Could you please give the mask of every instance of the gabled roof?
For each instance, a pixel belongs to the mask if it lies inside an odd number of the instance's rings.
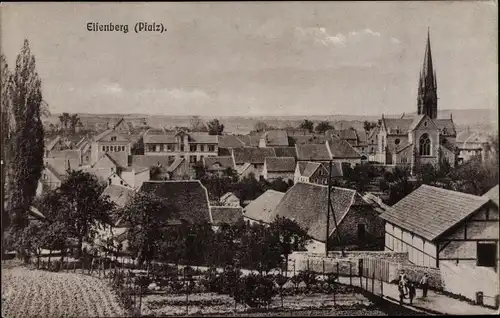
[[[317,161],[328,160],[330,159],[330,155],[328,151],[327,147],[325,143],[321,144],[314,144],[300,145],[296,145],[297,155],[297,160],[304,161]]]
[[[181,181],[147,181],[142,184],[139,191],[142,192],[152,193],[158,197],[166,199],[169,203],[173,205],[176,210],[178,217],[175,219],[183,220],[192,223],[210,222],[210,210],[209,206],[208,193],[205,187],[201,184],[199,180],[185,180]]]
[[[237,167],[236,170],[239,175],[242,175],[245,171],[251,167],[252,167],[252,164],[248,163],[244,163],[241,167]]]
[[[354,128],[350,127],[351,128],[343,129],[339,130],[331,129],[326,132],[329,136],[336,136],[341,139],[346,140],[357,140],[358,138],[356,130]]]
[[[239,139],[243,142],[245,147],[258,147],[260,141],[261,135],[260,133],[258,134],[240,135],[238,135],[238,139]]]
[[[371,129],[368,135],[368,139],[372,139],[371,138],[376,136],[379,132],[380,128],[379,127],[375,127]]]
[[[321,167],[321,163],[317,162],[297,162],[297,163],[299,170],[300,175],[306,177],[310,178],[316,171],[317,169]]]
[[[221,197],[219,201],[224,204],[225,203],[230,199],[234,199],[238,201],[238,206],[239,204],[239,199],[235,194],[231,192],[227,192],[222,196]]]
[[[51,151],[54,147],[61,139],[61,137],[59,136],[57,136],[49,142],[47,144],[45,148],[46,151]]]
[[[328,141],[328,147],[330,151],[331,155],[331,158],[354,158],[356,159],[361,157],[361,156],[347,141],[340,139],[336,138],[332,138],[332,139]]]
[[[295,143],[297,145],[319,144],[323,144],[328,140],[330,139],[330,136],[322,135],[309,134],[307,135],[297,135],[291,136],[291,138]]]
[[[449,136],[456,136],[456,132],[455,125],[452,120],[453,119],[434,119],[433,121],[439,130],[442,135]]]
[[[176,143],[175,134],[171,133],[166,134],[168,133],[163,132],[159,133],[152,133],[148,131],[148,132],[144,134],[143,138],[143,142],[146,144],[151,143],[169,143],[173,144]]]
[[[59,171],[54,168],[51,164],[47,163],[45,165],[45,169],[46,169],[55,177],[60,181],[63,181],[65,178],[67,174],[62,171]]]
[[[216,225],[227,224],[232,225],[237,223],[243,220],[243,213],[241,207],[217,206],[211,206],[210,209],[212,224]]]
[[[283,130],[269,130],[264,133],[261,138],[264,138],[266,141],[266,145],[271,146],[287,146],[289,145],[287,132]]]
[[[128,166],[128,153],[126,152],[107,152],[106,154],[120,167],[124,168]]]
[[[397,118],[383,118],[382,121],[382,125],[384,125],[388,135],[406,135],[408,134],[409,128],[413,121],[413,119],[403,118],[395,119]]]
[[[254,164],[264,164],[265,157],[274,157],[276,156],[274,148],[257,148],[245,147],[243,148],[234,148],[233,151],[235,162],[237,164],[249,163]]]
[[[266,168],[268,172],[292,172],[295,170],[296,164],[295,158],[291,157],[267,157],[266,156],[265,161]]]
[[[126,205],[133,196],[135,193],[134,189],[129,188],[124,186],[111,184],[106,187],[102,194],[102,196],[108,195],[110,199],[117,207],[122,208]]]
[[[427,185],[423,185],[398,202],[389,210],[379,217],[395,225],[405,229],[432,242],[445,232],[482,207],[488,200],[487,198],[444,189]]]
[[[332,162],[332,172],[331,177],[334,178],[342,177],[343,176],[343,172],[342,163],[340,162]],[[327,176],[328,174],[329,166],[329,162],[327,161],[323,162],[320,162],[327,172]]]
[[[186,158],[176,158],[172,164],[167,168],[167,172],[174,172],[183,162],[184,164],[185,159]]]
[[[469,130],[466,130],[459,132],[456,137],[456,143],[465,143],[463,144],[470,143],[483,143],[487,142],[487,138],[483,134],[476,132],[474,132]]]
[[[245,143],[238,137],[240,136],[232,135],[221,135],[223,136],[219,136],[219,147],[226,148],[235,148],[244,147]]]
[[[79,150],[75,150],[65,149],[66,150],[54,151],[50,151],[47,157],[45,158],[62,158],[73,159],[77,160],[80,159],[80,152]]]
[[[418,115],[416,116],[415,116],[408,130],[411,131],[412,131],[419,127],[421,123],[422,122],[426,120],[430,125],[430,127],[426,127],[426,129],[434,128],[435,130],[439,130],[439,129],[436,125],[435,121],[430,118],[426,115]]]
[[[221,156],[232,156],[232,148],[223,148],[219,146],[218,149],[218,155]]]
[[[499,185],[497,185],[491,189],[482,196],[485,197],[486,197],[497,205],[497,208],[500,204],[499,203]]]
[[[189,139],[189,143],[211,144],[218,144],[219,140],[219,136],[217,135],[210,135],[209,133],[205,132],[190,132],[192,133],[188,133]]]
[[[221,156],[213,157],[209,156],[211,157],[204,157],[203,159],[203,163],[207,170],[224,170],[228,168],[235,168],[233,158],[230,156]],[[218,163],[219,167],[214,167],[214,165],[217,165]]]
[[[275,152],[277,157],[290,157],[297,158],[297,154],[296,149],[295,147],[274,147]]]
[[[243,210],[244,216],[253,220],[260,221],[266,223],[272,222],[272,216],[274,215],[274,211],[283,197],[284,197],[285,193],[280,192],[273,190],[268,190],[257,198],[249,203]]]
[[[289,189],[277,207],[272,219],[277,216],[284,217],[296,221],[302,228],[307,229],[308,233],[313,239],[324,242],[326,234],[326,225],[328,197],[328,187],[322,185],[299,182]],[[344,217],[349,211],[355,199],[356,191],[348,189],[333,187],[331,195],[333,210],[338,224],[340,224]],[[334,232],[335,228],[332,220],[330,220],[331,230],[330,236]]]
[[[130,166],[138,168],[138,167],[145,168],[149,168],[153,166],[159,166],[165,169],[166,169],[170,166],[173,161],[169,156],[160,156],[152,155],[154,156],[142,155],[131,155],[133,156],[129,156],[129,158]]]

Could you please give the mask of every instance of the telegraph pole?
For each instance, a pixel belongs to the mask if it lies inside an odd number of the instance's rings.
[[[328,255],[328,251],[329,243],[328,245],[329,237],[329,231],[330,233],[329,226],[330,211],[331,203],[331,176],[332,166],[332,162],[330,159],[329,164],[328,183],[328,194],[327,213],[326,231],[325,248],[325,253],[327,257]]]

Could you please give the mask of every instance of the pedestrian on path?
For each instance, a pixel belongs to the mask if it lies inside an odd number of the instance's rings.
[[[408,290],[410,305],[412,305],[413,300],[416,294],[416,290],[415,283],[408,281],[407,286],[408,286]]]
[[[425,298],[427,297],[428,285],[428,275],[429,274],[425,273],[424,274],[420,281],[420,286],[422,289],[422,297]]]

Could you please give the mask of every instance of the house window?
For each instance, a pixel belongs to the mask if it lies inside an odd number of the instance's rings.
[[[125,146],[122,146],[122,151],[125,151]]]
[[[477,266],[492,267],[496,267],[497,245],[496,243],[479,243],[478,241],[477,246]]]
[[[400,139],[395,139],[394,143],[396,144],[394,145],[399,145],[400,143]]]
[[[208,151],[211,152],[215,151],[215,146],[213,145],[208,145]]]
[[[420,137],[419,143],[420,147],[419,150],[419,154],[422,156],[430,156],[431,152],[431,142],[427,132]]]
[[[105,146],[102,146],[102,151],[105,151]]]
[[[196,163],[197,159],[196,161],[197,157],[195,156],[190,156],[190,163]]]
[[[365,224],[358,224],[357,227],[357,237],[359,241],[364,241],[366,238],[366,233]]]
[[[120,185],[123,185],[123,180],[120,180]]]
[[[197,147],[195,146],[197,145],[190,145],[190,152],[196,152]]]
[[[111,136],[111,141],[116,141],[116,136],[112,137]]]
[[[184,146],[182,143],[180,146],[180,151],[183,152],[184,152]]]

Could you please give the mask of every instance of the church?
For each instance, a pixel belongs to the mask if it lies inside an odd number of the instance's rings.
[[[444,119],[437,119],[438,108],[437,85],[436,74],[434,70],[431,51],[430,37],[428,33],[423,65],[418,82],[417,108],[417,115],[412,117],[404,115],[400,118],[381,118],[378,136],[378,147],[375,160],[386,165],[397,165],[410,167],[412,171],[420,165],[429,163],[436,166],[441,162],[447,161],[451,166],[455,165],[456,156],[455,143],[457,133],[452,117]]]

